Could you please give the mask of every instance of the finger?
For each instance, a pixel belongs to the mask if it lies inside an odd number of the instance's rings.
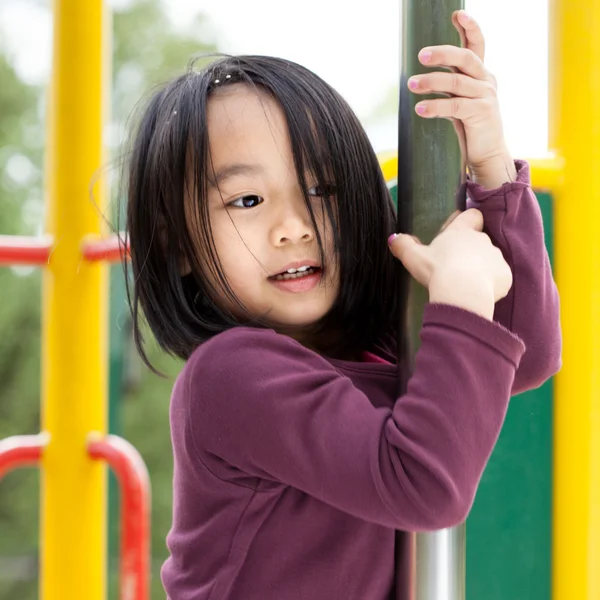
[[[431,262],[428,256],[429,247],[422,244],[412,236],[404,234],[398,234],[390,240],[390,249],[395,257],[401,262],[414,279],[423,285],[427,285],[431,268]]]
[[[444,231],[461,213],[462,212],[457,210],[452,213],[451,214],[446,220],[441,227],[439,231],[440,233]]]
[[[417,244],[422,245],[421,241],[417,236],[409,234],[398,234],[394,233],[388,238],[388,243],[391,244],[396,237],[402,235],[408,236],[412,238]]]
[[[484,221],[483,214],[478,209],[468,209],[468,210],[461,212],[444,228],[447,230],[455,229],[453,230],[468,229],[478,231],[483,231]]]
[[[487,119],[497,110],[497,102],[496,98],[491,97],[471,99],[469,98],[454,97],[450,98],[445,98],[428,100],[417,103],[414,110],[421,116],[425,118],[439,118],[458,119],[463,122],[474,124]]]
[[[468,13],[464,10],[455,11],[456,18],[456,22],[464,32],[465,41],[463,41],[463,46],[469,49],[483,62],[485,58],[485,39],[482,31],[476,20]]]
[[[410,90],[417,94],[425,94],[440,93],[469,98],[480,98],[490,96],[496,96],[496,91],[492,84],[485,80],[475,79],[464,74],[455,72],[451,73],[447,72],[433,72],[411,77],[408,81],[408,86]]]
[[[442,45],[423,48],[419,53],[418,57],[420,62],[427,67],[441,66],[451,68],[456,68],[463,73],[471,77],[482,80],[487,79],[489,75],[481,60],[472,50],[451,45]]]
[[[452,15],[452,22],[454,26],[458,32],[460,37],[462,47],[467,47],[467,42],[466,33],[464,27],[460,23],[458,19],[459,11],[454,11]]]

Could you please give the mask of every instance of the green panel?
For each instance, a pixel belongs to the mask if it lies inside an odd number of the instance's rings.
[[[550,599],[551,521],[551,471],[552,385],[548,383],[538,389],[514,398],[498,443],[484,474],[473,509],[467,523],[467,599],[506,600],[546,600]]]
[[[474,506],[467,523],[467,600],[548,600],[551,596],[552,422],[553,402],[552,381],[537,389],[518,396],[512,399],[501,435],[482,479]],[[539,192],[537,196],[543,214],[547,248],[552,262],[553,258],[552,246],[553,232],[551,195]],[[391,185],[392,196],[396,202],[397,188]]]
[[[552,436],[553,392],[551,380],[538,389],[523,394],[512,399],[503,430],[483,477],[473,509],[467,523],[467,600],[549,600],[551,594]],[[544,219],[547,247],[552,262],[552,200],[549,195],[539,193],[538,197]]]

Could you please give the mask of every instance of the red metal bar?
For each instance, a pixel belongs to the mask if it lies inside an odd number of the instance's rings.
[[[37,465],[40,462],[43,450],[47,444],[48,438],[47,434],[42,433],[35,435],[14,436],[0,440],[0,479],[9,472],[18,467]]]
[[[121,491],[121,553],[120,576],[120,600],[149,600],[150,564],[150,541],[149,537],[150,501],[150,485],[147,469],[138,451],[127,441],[117,436],[110,435],[100,439],[91,437],[88,443],[88,452],[92,458],[106,461],[114,472],[119,482]]]
[[[52,249],[53,242],[51,236],[38,237],[40,238],[21,236],[0,236],[0,265],[44,265],[48,263]]]
[[[44,265],[48,263],[52,252],[53,241],[51,236],[36,237],[18,236],[0,236],[0,266],[25,265]],[[129,249],[120,236],[115,235],[105,239],[86,239],[82,245],[82,254],[87,261],[99,261],[118,262],[129,255]]]
[[[89,239],[85,240],[82,246],[82,253],[85,259],[89,261],[99,261],[118,262],[128,255],[128,248],[120,236],[115,235],[105,239]]]

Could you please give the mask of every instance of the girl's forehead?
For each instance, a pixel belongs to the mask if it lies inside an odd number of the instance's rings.
[[[258,163],[271,163],[283,160],[289,162],[291,151],[288,130],[283,112],[277,101],[265,93],[242,84],[234,84],[226,88],[215,92],[208,101],[207,112],[208,140],[213,167],[216,173],[225,165],[229,163],[253,164]]]
[[[207,119],[209,135],[221,134],[237,136],[246,133],[260,133],[262,129],[265,129],[287,133],[287,128],[283,112],[277,101],[266,93],[243,84],[235,84],[217,91],[210,96],[207,107]]]

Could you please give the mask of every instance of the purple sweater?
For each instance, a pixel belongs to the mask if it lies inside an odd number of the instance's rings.
[[[559,369],[561,343],[557,294],[544,244],[540,211],[529,185],[528,165],[518,161],[518,181],[491,192],[469,182],[470,203],[483,210],[487,231],[513,268],[514,283],[510,295],[497,305],[494,323],[457,308],[440,305],[426,305],[418,355],[406,394],[397,399],[397,366],[378,362],[359,363],[325,359],[288,337],[266,330],[238,327],[216,336],[195,351],[176,380],[171,403],[171,425],[174,454],[174,497],[173,524],[167,540],[171,555],[162,569],[162,579],[170,600],[389,600],[395,576],[395,531],[425,531],[455,526],[467,517],[483,471],[499,435],[511,395],[540,385]]]

